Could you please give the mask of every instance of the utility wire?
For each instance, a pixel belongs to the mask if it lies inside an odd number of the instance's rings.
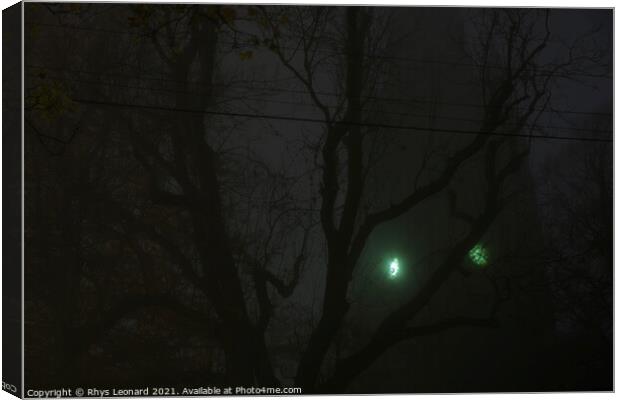
[[[433,132],[440,133],[448,133],[468,135],[481,135],[511,137],[521,137],[531,139],[544,139],[570,141],[595,142],[612,143],[613,139],[575,137],[571,136],[533,135],[519,133],[497,132],[479,131],[456,129],[428,128],[411,125],[398,125],[374,123],[364,123],[352,121],[338,121],[333,124],[391,129],[406,130],[425,133]],[[176,112],[209,115],[261,119],[303,122],[326,124],[326,121],[316,118],[310,118],[251,113],[229,112],[160,106],[128,103],[92,100],[93,99],[73,99],[74,102],[83,104],[116,107],[127,108],[135,108],[151,110]]]
[[[51,79],[70,81],[87,84],[140,90],[158,92],[165,92],[198,95],[207,93],[201,92],[193,92],[162,88],[154,88],[139,86],[128,85],[107,83],[99,81],[86,81],[73,78],[60,78],[52,77]],[[423,118],[429,118],[441,120],[447,120],[477,123],[481,123],[482,120],[470,118],[435,115],[414,114],[405,112],[401,112],[377,110],[363,109],[366,113],[375,111],[385,115],[394,115],[402,117]],[[531,124],[524,124],[523,127],[526,128],[576,131],[581,132],[611,134],[612,130],[605,130],[547,125]],[[315,104],[260,98],[245,96],[245,100],[263,103],[291,105],[299,107],[316,108]],[[237,101],[242,100],[238,97],[234,97],[218,95],[218,98],[228,101]],[[514,126],[514,124],[506,124],[509,126]]]
[[[304,90],[298,90],[287,88],[259,87],[255,86],[239,86],[235,87],[235,84],[227,84],[190,82],[171,79],[167,78],[139,77],[129,74],[101,71],[92,71],[76,69],[70,69],[59,67],[48,67],[36,65],[26,65],[27,68],[35,69],[63,71],[73,73],[80,73],[98,76],[105,75],[123,77],[130,79],[160,82],[167,82],[181,84],[188,84],[205,87],[223,87],[231,89],[243,88],[243,89],[264,91],[269,92],[299,94],[309,94]],[[441,101],[430,99],[410,97],[412,98],[374,96],[370,95],[363,98],[368,99],[389,102],[408,104],[434,104],[481,109],[485,108],[483,105],[471,103]],[[538,108],[533,111],[547,113],[604,116],[612,116],[612,113],[597,112],[563,109],[540,109]],[[343,95],[335,92],[321,91],[315,91],[316,94],[329,97],[341,97]],[[200,94],[200,92],[188,92],[186,93]],[[165,91],[173,91],[176,89],[165,89]]]

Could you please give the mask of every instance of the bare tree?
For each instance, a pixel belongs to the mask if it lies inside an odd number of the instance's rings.
[[[30,110],[31,132],[52,150],[49,163],[57,166],[51,187],[69,173],[55,212],[73,215],[73,219],[59,219],[35,234],[42,260],[51,253],[43,240],[48,233],[76,251],[54,258],[54,264],[70,266],[57,279],[67,279],[65,296],[55,302],[63,339],[76,355],[66,362],[76,372],[80,354],[91,352],[110,335],[122,336],[129,316],[157,314],[156,321],[177,323],[183,339],[199,337],[205,346],[213,344],[224,354],[206,353],[197,373],[214,384],[281,385],[273,365],[277,349],[269,344],[269,327],[285,304],[290,306],[310,263],[325,271],[318,302],[320,314],[306,327],[292,327],[300,352],[294,383],[308,392],[341,391],[394,344],[460,327],[496,327],[503,300],[499,280],[489,276],[495,300],[475,316],[437,317],[422,325],[420,315],[454,273],[466,276],[475,273],[464,261],[514,199],[516,179],[540,130],[539,119],[552,105],[555,84],[597,64],[597,55],[586,54],[576,45],[567,47],[562,59],[551,59],[546,52],[553,41],[548,10],[480,10],[475,13],[477,30],[469,61],[474,68],[482,115],[476,130],[407,127],[386,123],[387,105],[381,101],[393,58],[381,53],[391,39],[392,11],[364,7],[245,7],[180,5],[170,6],[139,5],[116,13],[118,34],[127,36],[127,55],[109,82],[123,90],[106,90],[104,85],[48,86],[49,77],[32,78]],[[374,331],[357,343],[343,343],[354,296],[351,283],[360,273],[373,233],[447,194],[450,202],[441,212],[463,227],[417,287],[382,317]],[[289,160],[306,160],[307,170],[275,166],[237,136],[245,133],[240,124],[227,125],[217,118],[268,120],[268,115],[218,109],[235,87],[235,77],[225,82],[225,55],[247,61],[266,48],[302,90],[318,118],[280,119],[312,123],[316,130]],[[391,133],[416,128],[425,138],[411,163],[412,176],[400,193],[376,201],[378,188],[373,184],[392,144]],[[37,128],[45,115],[65,108],[78,107],[74,121],[82,134],[53,136]],[[482,201],[474,207],[463,207],[464,190],[455,183],[456,177],[472,170],[480,184]],[[77,24],[74,14],[53,5],[49,11],[63,23]],[[41,189],[32,208],[38,211],[57,189]],[[461,138],[447,146],[432,141],[439,133]],[[83,292],[96,294],[80,312],[77,307]],[[61,166],[54,161],[64,147],[72,149]],[[119,260],[118,271],[99,268],[111,259]],[[277,131],[272,126],[253,124],[247,130]],[[158,84],[142,86],[156,71]],[[64,82],[75,72],[65,71],[55,81]],[[101,58],[94,56],[85,61],[93,69]],[[262,89],[248,88],[242,96]]]
[[[367,146],[370,136],[368,127],[373,122],[367,120],[361,106],[366,97],[373,95],[372,69],[374,57],[371,36],[374,10],[366,8],[348,8],[340,13],[347,31],[342,33],[341,50],[344,55],[339,66],[343,84],[339,89],[340,101],[332,107],[322,99],[315,79],[323,62],[317,43],[329,42],[320,36],[328,31],[328,22],[337,11],[311,9],[293,34],[279,32],[274,24],[267,24],[268,42],[278,58],[302,83],[314,103],[324,117],[323,135],[320,146],[322,161],[321,223],[327,247],[325,288],[321,315],[300,361],[295,383],[309,390],[341,391],[356,376],[376,360],[386,349],[404,340],[460,326],[488,326],[494,324],[495,306],[487,318],[457,318],[440,321],[428,326],[410,326],[415,318],[453,272],[459,270],[469,251],[481,238],[507,203],[505,192],[508,179],[517,171],[529,154],[529,145],[510,135],[533,134],[531,126],[548,106],[551,96],[551,87],[559,75],[571,73],[580,59],[569,50],[566,60],[544,63],[544,51],[551,37],[548,12],[509,10],[483,12],[480,18],[477,53],[471,56],[478,66],[484,111],[478,134],[470,142],[447,157],[441,170],[433,177],[402,198],[392,200],[390,207],[364,212],[360,209],[367,187],[365,183],[367,164],[365,151],[372,152]],[[399,307],[384,318],[379,327],[365,345],[338,361],[333,375],[323,382],[319,381],[321,369],[326,355],[344,320],[350,305],[349,286],[369,238],[378,227],[401,216],[449,188],[453,178],[464,164],[480,154],[484,157],[484,167],[480,170],[487,187],[483,207],[477,215],[452,214],[456,218],[463,218],[469,223],[469,231],[459,239],[420,289]],[[295,37],[294,45],[281,45],[279,37]],[[272,22],[275,17],[263,8],[264,19]]]

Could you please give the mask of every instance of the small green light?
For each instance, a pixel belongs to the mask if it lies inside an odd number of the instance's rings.
[[[488,253],[486,249],[482,245],[478,244],[472,248],[469,252],[469,257],[477,266],[482,267],[486,266],[488,262]]]
[[[399,273],[399,262],[397,258],[395,258],[390,262],[389,267],[389,277],[391,278],[395,278]]]

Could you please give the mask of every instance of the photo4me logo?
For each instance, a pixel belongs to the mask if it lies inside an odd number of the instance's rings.
[[[9,383],[3,381],[2,384],[2,389],[9,392],[13,393],[17,393],[17,389],[16,386]]]

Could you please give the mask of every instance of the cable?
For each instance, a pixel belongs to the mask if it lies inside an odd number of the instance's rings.
[[[337,124],[366,127],[406,130],[428,133],[428,132],[461,134],[468,135],[483,135],[509,137],[521,137],[531,139],[543,139],[573,141],[594,142],[601,142],[612,143],[613,139],[591,138],[584,138],[569,136],[535,135],[501,132],[491,132],[453,129],[427,128],[410,125],[398,125],[371,123],[363,123],[351,121],[338,121]],[[223,116],[262,119],[317,123],[325,124],[324,120],[313,118],[309,118],[263,114],[258,114],[231,112],[224,112],[208,110],[201,110],[150,105],[100,101],[88,99],[72,99],[75,103],[116,107],[135,108],[163,111],[181,112],[186,113]]]
[[[50,79],[57,79],[67,81],[74,81],[80,83],[132,89],[148,91],[159,91],[173,93],[191,94],[195,95],[208,94],[203,92],[192,92],[180,90],[167,89],[163,88],[162,89],[128,85],[106,83],[99,81],[86,81],[73,78],[59,78],[53,77]],[[443,116],[437,115],[432,116],[420,114],[415,114],[403,112],[387,111],[378,111],[382,114],[395,115],[403,117],[424,118],[431,118],[441,120],[447,120],[468,122],[475,123],[480,123],[483,121],[477,119],[458,117]],[[605,130],[581,128],[553,126],[553,125],[525,124],[521,126],[525,128],[550,129],[558,129],[571,131],[608,134],[614,133],[610,130]],[[294,102],[279,100],[246,97],[247,100],[256,102],[278,104],[282,104],[312,108],[317,107],[313,104],[298,102]],[[223,96],[219,95],[218,98],[225,100],[240,100],[239,98]],[[371,112],[372,110],[366,109],[362,110],[366,112]],[[514,126],[514,124],[508,124],[508,126]]]
[[[221,84],[215,83],[209,84],[183,81],[166,78],[138,77],[128,74],[103,71],[93,71],[63,68],[59,67],[47,67],[35,65],[26,65],[27,68],[64,71],[74,73],[83,73],[97,76],[106,75],[124,77],[131,79],[184,84],[190,83],[193,85],[207,87],[225,87],[230,88],[231,84]],[[364,96],[364,98],[380,101],[408,104],[420,103],[425,104],[434,104],[482,109],[485,107],[480,104],[440,101],[430,99],[418,98],[383,97],[381,96]],[[612,116],[611,113],[572,110],[564,109],[534,109],[534,111],[547,113],[604,116]],[[307,90],[298,90],[286,88],[278,88],[247,86],[242,88],[266,91],[296,94],[308,94]],[[332,97],[342,97],[339,93],[323,91],[315,91],[318,95]],[[199,94],[199,92],[187,92],[190,93],[195,93]]]

